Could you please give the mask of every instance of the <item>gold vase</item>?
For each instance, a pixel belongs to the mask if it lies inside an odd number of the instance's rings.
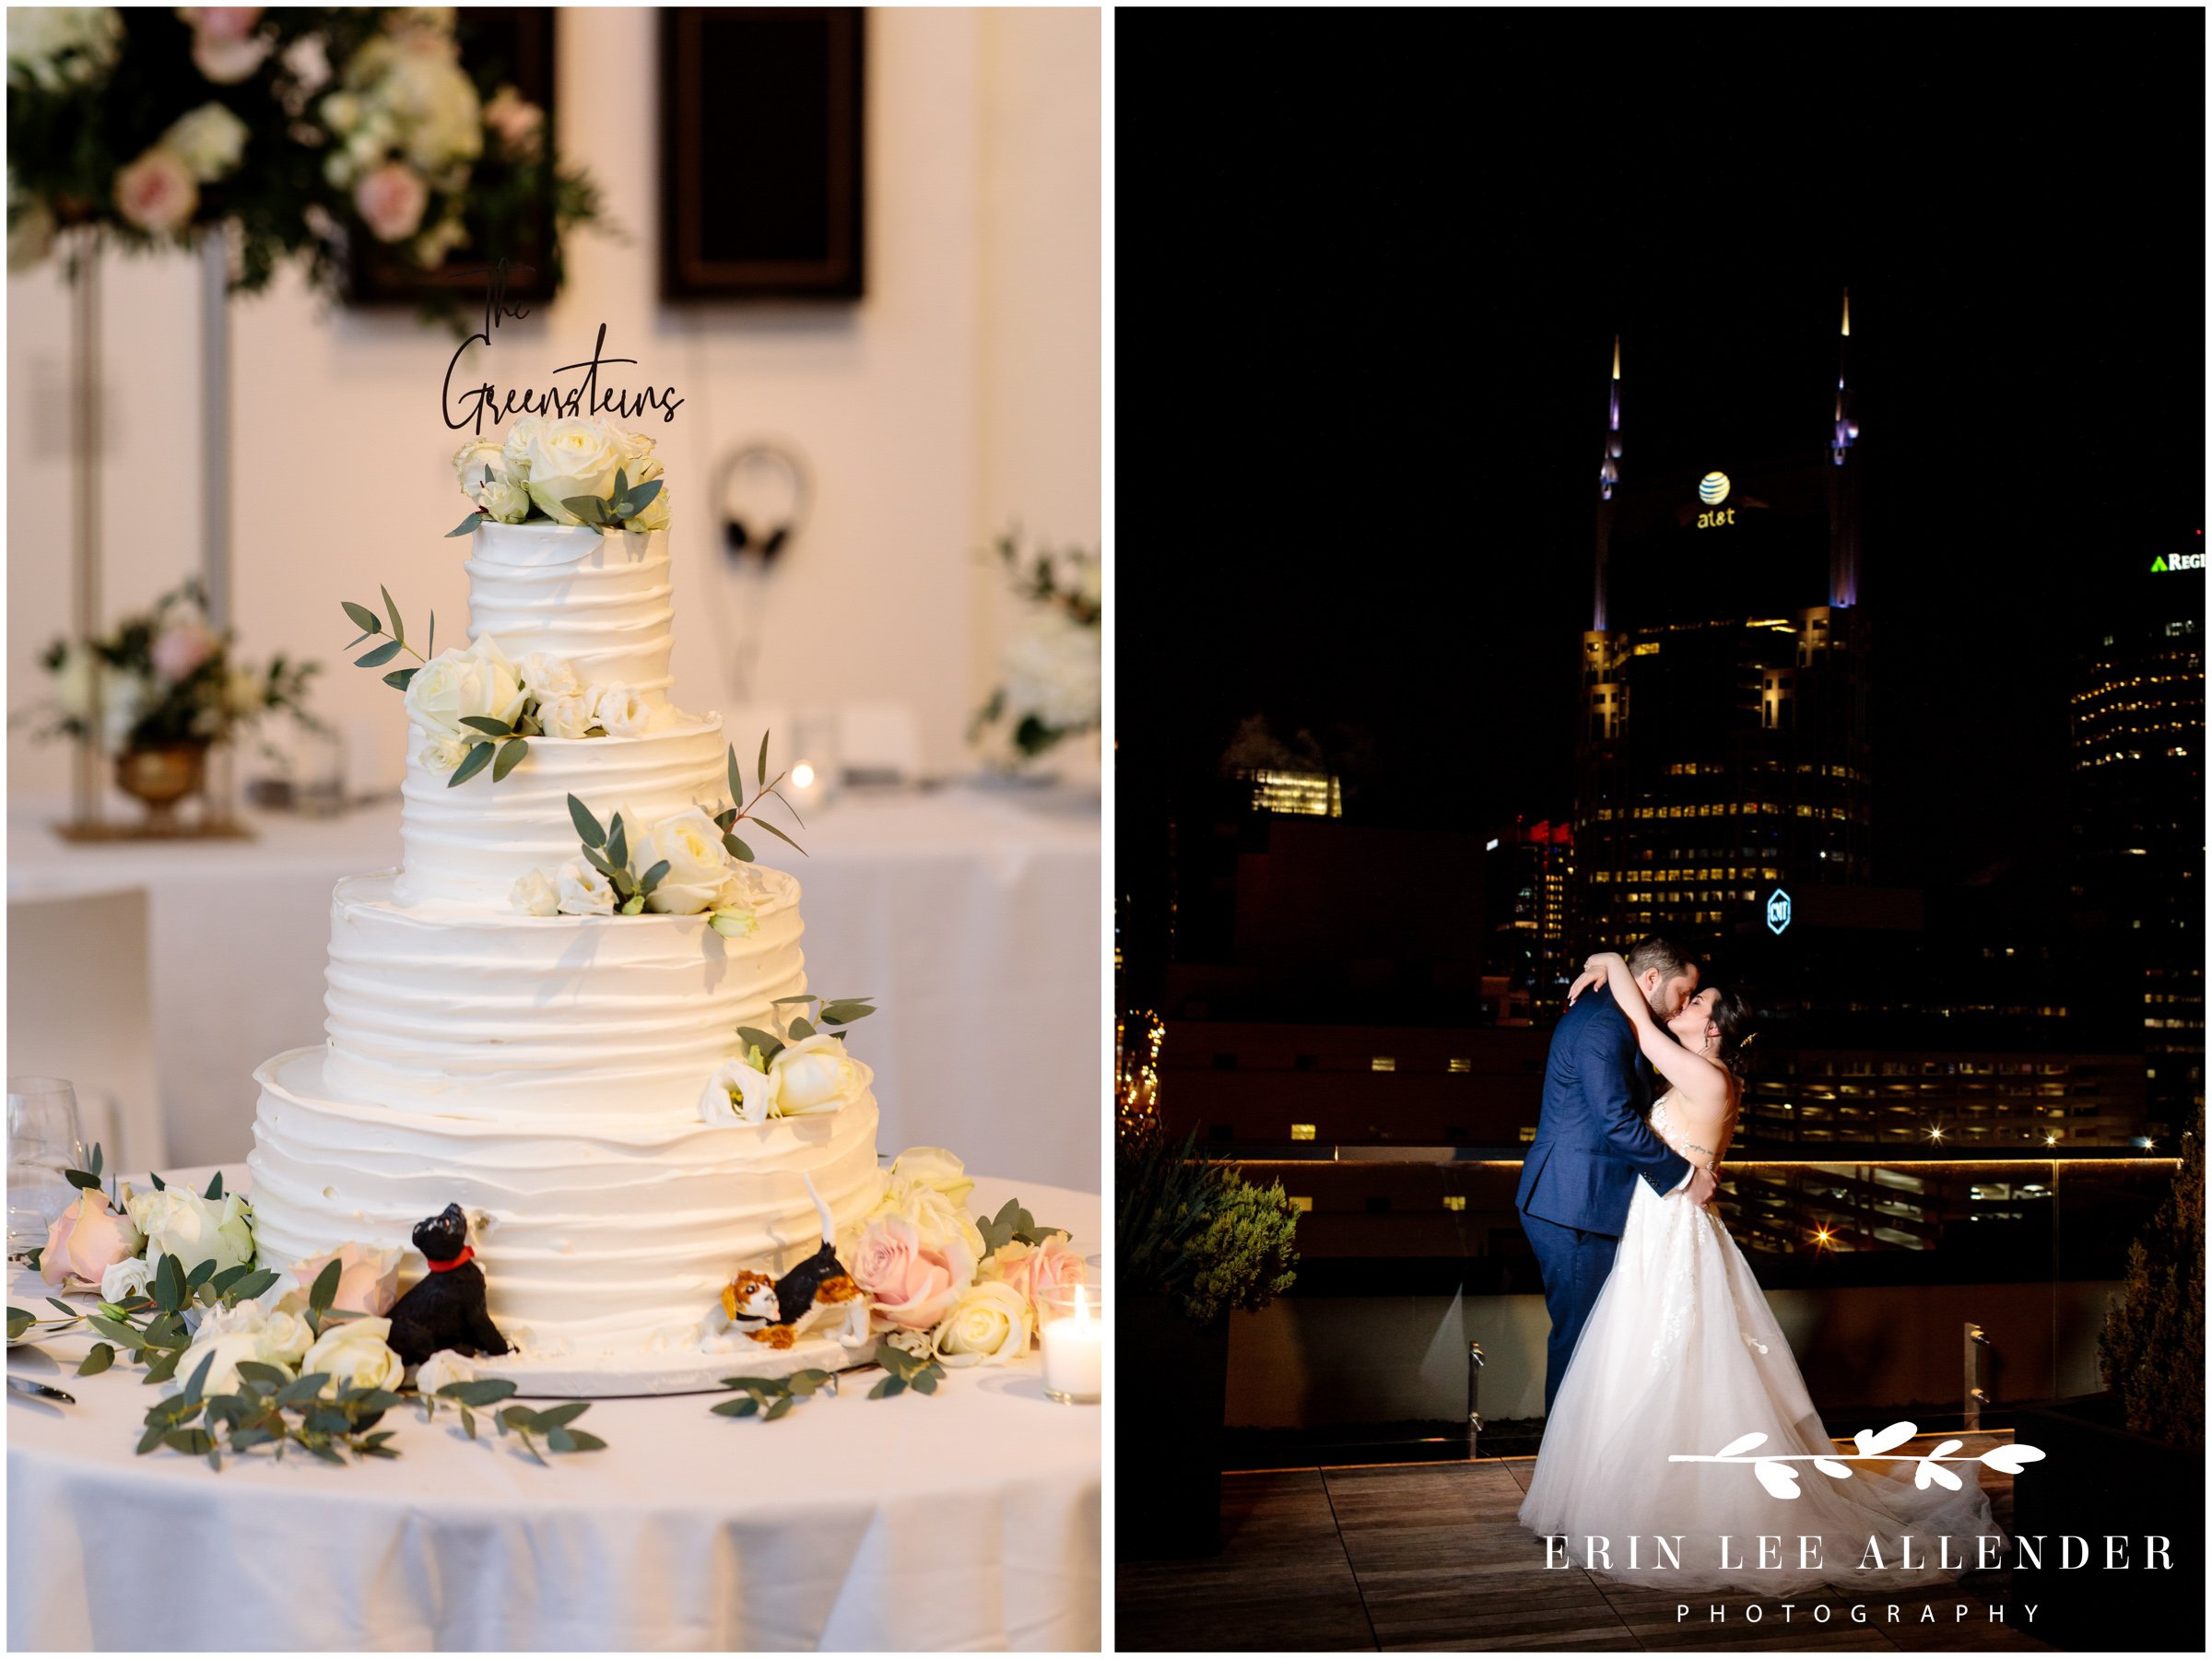
[[[164,830],[174,825],[176,804],[203,790],[207,749],[206,744],[180,743],[126,750],[116,758],[116,783],[123,792],[146,805],[148,829]]]

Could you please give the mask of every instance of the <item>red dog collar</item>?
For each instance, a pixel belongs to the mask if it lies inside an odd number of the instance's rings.
[[[452,1260],[443,1262],[425,1261],[429,1272],[438,1273],[451,1271],[469,1262],[475,1254],[473,1246],[465,1246],[461,1253]]]

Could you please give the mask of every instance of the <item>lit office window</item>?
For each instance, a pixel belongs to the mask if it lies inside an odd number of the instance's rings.
[[[1395,1061],[1394,1056],[1374,1056],[1371,1062],[1371,1069],[1375,1072],[1394,1072],[1395,1068]]]
[[[1447,1211],[1463,1212],[1466,1209],[1466,1197],[1463,1194],[1447,1194],[1442,1199],[1443,1206]]]
[[[1448,1060],[1448,1072],[1455,1074],[1466,1074],[1471,1072],[1471,1058],[1453,1057]]]
[[[1292,1195],[1288,1197],[1288,1203],[1295,1213],[1311,1213],[1313,1207],[1313,1200],[1309,1196]]]
[[[1292,1124],[1290,1127],[1290,1139],[1294,1141],[1312,1141],[1315,1139],[1315,1125],[1309,1124]]]

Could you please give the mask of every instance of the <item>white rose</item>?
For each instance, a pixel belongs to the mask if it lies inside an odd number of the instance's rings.
[[[417,1368],[416,1387],[424,1394],[433,1394],[448,1384],[476,1381],[478,1374],[477,1369],[469,1359],[451,1349],[441,1349],[435,1352]]]
[[[573,524],[582,522],[562,504],[568,499],[588,496],[602,498],[609,497],[621,456],[612,434],[603,421],[571,418],[540,425],[526,445],[529,489],[538,507],[558,524]]]
[[[187,1275],[205,1261],[215,1261],[217,1273],[236,1265],[251,1265],[255,1257],[248,1205],[238,1194],[229,1192],[221,1200],[212,1200],[174,1187],[130,1195],[127,1213],[147,1241],[147,1256],[174,1255]]]
[[[588,691],[558,696],[540,700],[537,718],[547,736],[566,739],[585,739],[600,724],[594,694]]]
[[[510,428],[503,445],[507,474],[527,484],[530,475],[529,454],[531,444],[545,423],[541,417],[524,415],[517,418]]]
[[[691,914],[714,905],[727,877],[728,859],[722,843],[722,833],[702,807],[694,806],[658,823],[631,841],[634,867],[641,874],[665,860],[670,868],[646,900],[646,909],[665,913]]]
[[[449,772],[460,764],[471,745],[458,738],[451,737],[436,737],[429,742],[418,752],[418,760],[426,768],[436,772]]]
[[[296,1369],[314,1341],[315,1335],[305,1318],[290,1312],[276,1311],[268,1313],[262,1327],[263,1350],[269,1362],[283,1364]]]
[[[640,736],[647,734],[653,719],[653,712],[640,692],[628,687],[610,686],[594,688],[592,694],[594,717],[609,735]]]
[[[172,124],[159,142],[183,161],[200,182],[210,182],[230,172],[241,159],[249,133],[245,124],[220,103],[209,102],[192,110]]]
[[[157,1268],[151,1257],[140,1255],[126,1258],[112,1265],[104,1273],[100,1283],[100,1293],[102,1300],[121,1304],[134,1297],[149,1294]]]
[[[583,688],[570,660],[541,652],[535,652],[526,655],[518,665],[523,680],[532,698],[542,704],[559,697],[574,695]]]
[[[532,505],[527,487],[518,480],[507,476],[479,485],[470,497],[480,509],[497,522],[503,524],[521,524],[528,518]],[[437,260],[427,260],[426,264],[435,266]]]
[[[962,1159],[943,1147],[919,1147],[905,1149],[894,1159],[889,1173],[894,1181],[940,1192],[956,1204],[965,1204],[971,1193],[976,1180],[966,1175]]]
[[[636,483],[654,475],[642,470],[649,463],[653,465],[653,454],[657,441],[646,433],[610,428],[610,435],[618,454],[629,483]]]
[[[559,913],[574,915],[612,915],[617,898],[611,884],[603,874],[580,856],[562,865],[557,873]]]
[[[1015,1288],[998,1280],[984,1280],[960,1292],[948,1314],[937,1329],[932,1345],[934,1356],[949,1368],[1004,1363],[1027,1352],[1033,1327],[1033,1314],[1027,1299]]]
[[[625,528],[635,532],[647,533],[668,529],[671,520],[670,491],[665,483],[662,488],[641,512],[623,523]]]
[[[511,889],[511,901],[515,908],[530,915],[543,917],[555,915],[559,910],[560,892],[551,877],[545,870],[534,870],[517,879]]]
[[[392,1322],[386,1317],[363,1318],[330,1327],[307,1349],[300,1364],[301,1376],[326,1371],[331,1377],[324,1392],[328,1398],[347,1387],[396,1388],[404,1375],[404,1363],[387,1344]]]
[[[1099,723],[1101,705],[1100,633],[1056,609],[1031,617],[1009,642],[1004,655],[1006,703],[1016,717],[1033,715],[1045,726],[1058,730],[1083,729]]]
[[[713,1074],[700,1098],[699,1109],[701,1121],[712,1124],[758,1124],[770,1117],[774,1090],[770,1077],[748,1064],[744,1057],[726,1060]]]
[[[418,670],[409,683],[405,700],[409,717],[431,737],[447,736],[469,742],[485,735],[461,724],[465,716],[488,716],[511,724],[521,714],[527,698],[521,675],[490,636],[482,637],[465,649],[451,649]]]
[[[240,1382],[238,1367],[242,1360],[267,1363],[260,1330],[234,1330],[209,1337],[205,1322],[185,1350],[170,1382],[172,1390],[180,1390],[197,1371],[199,1367],[212,1357],[213,1362],[202,1385],[203,1397],[237,1392]]]
[[[472,439],[458,449],[453,458],[459,486],[464,492],[472,495],[485,483],[485,475],[488,469],[495,480],[509,477],[502,444],[491,440]]]
[[[849,1056],[841,1039],[830,1033],[818,1033],[780,1050],[770,1065],[776,1084],[776,1103],[780,1115],[792,1116],[834,1112],[859,1100],[867,1090],[873,1077],[871,1068]]]
[[[939,1147],[916,1147],[900,1153],[887,1174],[884,1193],[865,1218],[897,1218],[913,1226],[925,1245],[943,1247],[958,1241],[965,1246],[972,1257],[980,1259],[984,1249],[982,1234],[964,1208],[974,1183],[958,1158]]]

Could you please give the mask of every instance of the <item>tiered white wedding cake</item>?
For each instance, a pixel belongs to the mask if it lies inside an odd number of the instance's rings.
[[[837,1053],[834,1109],[764,1114],[731,1083],[728,1112],[713,1112],[711,1080],[760,1063],[739,1027],[778,1033],[806,983],[796,880],[724,853],[716,826],[735,771],[717,716],[690,717],[669,704],[672,606],[667,531],[497,522],[488,513],[473,529],[470,653],[431,659],[406,687],[411,732],[399,868],[344,880],[332,900],[325,1044],[279,1054],[262,1065],[252,1171],[253,1230],[264,1264],[306,1259],[346,1243],[407,1250],[403,1273],[424,1271],[410,1230],[455,1201],[469,1216],[493,1319],[518,1351],[509,1374],[550,1368],[567,1392],[590,1392],[596,1372],[611,1393],[718,1352],[762,1353],[712,1312],[737,1272],[786,1272],[821,1242],[811,1184],[842,1230],[854,1229],[882,1191],[866,1068]],[[621,813],[639,874],[665,862],[663,896],[695,884],[688,901],[629,903],[584,856],[571,795],[603,827]],[[505,747],[500,724],[527,738],[515,764],[477,764],[471,743]]]

